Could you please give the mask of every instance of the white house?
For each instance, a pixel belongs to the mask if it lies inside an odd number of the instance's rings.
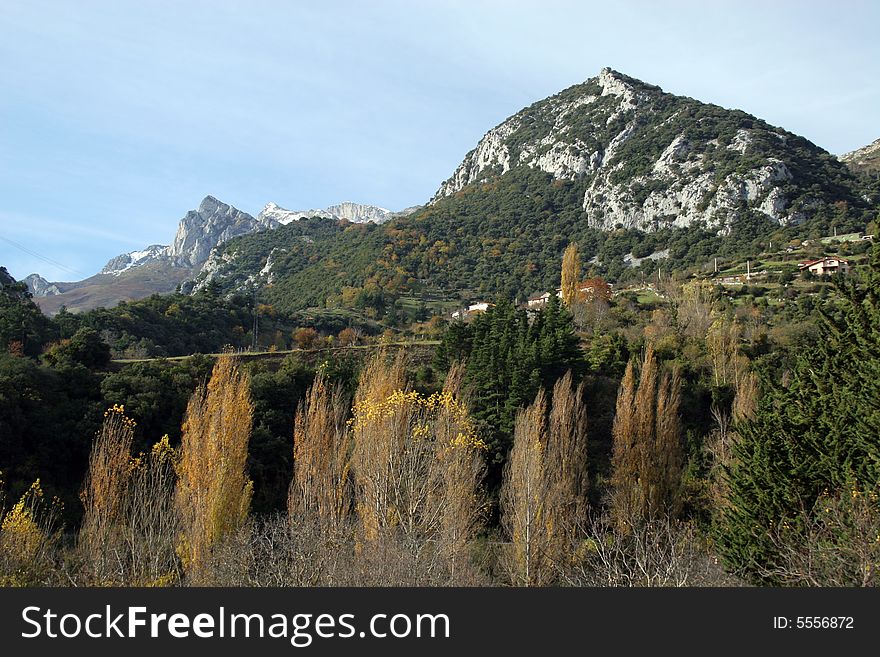
[[[536,296],[530,297],[527,301],[527,307],[532,308],[538,307],[542,307],[547,304],[551,296],[549,292],[544,293]]]
[[[465,309],[456,310],[452,314],[452,318],[455,319],[463,318],[475,313],[484,312],[494,305],[488,302],[477,302],[479,303],[472,304]]]

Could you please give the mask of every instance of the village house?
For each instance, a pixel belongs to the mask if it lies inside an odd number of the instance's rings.
[[[472,304],[465,309],[456,310],[452,314],[452,319],[457,319],[466,317],[475,313],[484,312],[494,305],[488,302],[477,302],[479,303]]]
[[[850,265],[849,261],[838,257],[825,256],[823,258],[799,262],[798,267],[800,271],[809,271],[813,274],[819,276],[838,273],[845,275],[849,274],[850,270]]]
[[[527,303],[527,307],[530,308],[543,307],[549,300],[551,296],[549,292],[545,292],[545,293],[528,298]]]
[[[548,303],[551,296],[551,292],[545,292],[541,294],[533,296],[528,298],[526,304],[526,308],[542,308]],[[583,294],[590,295],[594,294],[594,285],[581,284],[578,291]],[[562,292],[561,288],[557,288],[555,294],[556,298],[562,298]],[[612,284],[607,284],[609,289],[612,287]]]

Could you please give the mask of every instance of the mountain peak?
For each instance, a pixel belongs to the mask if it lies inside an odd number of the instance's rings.
[[[221,201],[212,195],[207,195],[202,199],[197,212],[206,214],[214,212],[217,208],[224,207],[231,207]]]
[[[255,218],[209,195],[204,198],[196,211],[190,211],[181,220],[173,243],[168,249],[167,253],[179,267],[198,268],[206,261],[213,247],[233,237],[276,227],[278,223],[264,217]]]
[[[540,170],[555,180],[571,181],[581,198],[586,224],[608,231],[620,227],[651,231],[700,223],[724,232],[740,217],[749,214],[783,225],[800,222],[815,214],[818,207],[839,197],[832,185],[813,192],[807,180],[797,180],[793,171],[803,170],[807,160],[829,180],[838,180],[846,188],[844,168],[828,161],[817,146],[738,110],[729,110],[665,92],[659,88],[605,66],[597,76],[526,107],[487,132],[435,194],[431,204],[454,195],[466,187],[495,181],[516,169]]]

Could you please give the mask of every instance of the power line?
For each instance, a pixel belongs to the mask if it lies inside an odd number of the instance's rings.
[[[6,237],[0,236],[0,239],[23,252],[44,262],[55,266],[72,274],[85,278],[86,275],[75,269],[67,266],[53,259],[35,252],[20,244]]]

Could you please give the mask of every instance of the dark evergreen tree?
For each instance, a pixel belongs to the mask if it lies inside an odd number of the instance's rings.
[[[717,544],[729,568],[757,583],[780,583],[774,574],[785,570],[785,553],[796,549],[804,541],[805,528],[817,512],[817,502],[830,496],[876,495],[880,488],[880,247],[873,248],[869,275],[863,283],[848,282],[839,284],[843,304],[836,317],[823,311],[820,335],[815,345],[801,354],[786,385],[778,381],[763,380],[764,393],[755,420],[738,427],[740,438],[733,446],[735,459],[726,472],[730,503],[722,509],[716,527]]]
[[[32,300],[32,296],[24,283],[13,281],[4,268],[0,267],[0,352],[19,351],[24,355],[35,356],[39,354],[44,343],[51,338],[51,329],[49,321]]]
[[[470,392],[474,417],[486,426],[491,462],[497,469],[504,460],[510,447],[517,411],[532,402],[540,387],[551,389],[556,380],[570,369],[577,373],[583,368],[583,355],[574,331],[571,315],[554,296],[546,308],[534,314],[514,306],[510,301],[501,300],[486,312],[476,316],[470,324],[452,323],[443,339],[436,363],[441,367],[454,360],[464,360],[466,364],[466,384]]]

